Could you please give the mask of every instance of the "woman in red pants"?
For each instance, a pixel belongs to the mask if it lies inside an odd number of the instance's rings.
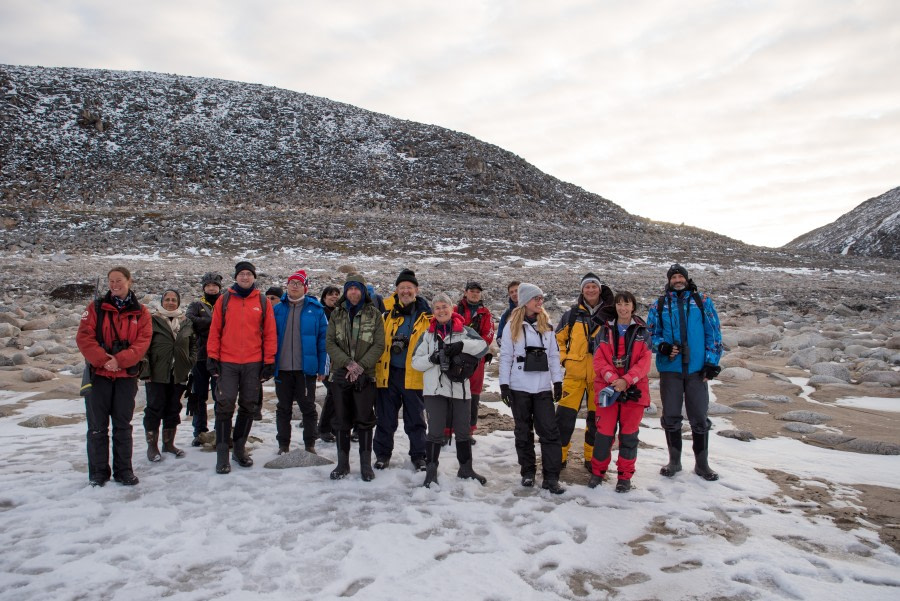
[[[611,449],[617,427],[619,431],[619,455],[616,463],[618,474],[616,492],[628,492],[631,488],[631,479],[634,473],[638,444],[638,431],[645,408],[650,404],[648,376],[652,355],[645,323],[635,312],[637,301],[631,292],[619,292],[615,296],[616,319],[605,324],[597,336],[597,349],[594,356],[596,402],[597,406],[596,421],[597,431],[592,462],[592,475],[587,486],[594,488],[602,483],[611,459]],[[607,406],[603,406],[603,389],[608,387],[618,394],[616,400]]]

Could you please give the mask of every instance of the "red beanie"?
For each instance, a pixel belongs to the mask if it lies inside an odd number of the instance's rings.
[[[304,287],[308,289],[308,277],[305,270],[299,270],[289,276],[287,281],[290,282],[294,280],[298,280]]]

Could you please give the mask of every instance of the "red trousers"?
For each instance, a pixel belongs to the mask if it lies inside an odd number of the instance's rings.
[[[638,443],[638,431],[645,407],[635,402],[617,402],[610,406],[596,409],[596,431],[593,456],[591,463],[592,471],[595,475],[603,476],[607,470],[611,460],[611,448],[618,428],[619,434],[619,455],[616,462],[618,474],[618,479],[630,480],[634,474]]]

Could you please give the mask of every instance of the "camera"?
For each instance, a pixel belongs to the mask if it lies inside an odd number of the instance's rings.
[[[449,371],[450,367],[450,358],[445,347],[440,348],[438,356],[439,360],[440,369],[443,373]]]
[[[397,335],[392,338],[390,349],[391,354],[398,355],[404,353],[409,344],[409,338],[406,336]]]
[[[103,344],[104,348],[110,355],[115,355],[120,352],[129,348],[131,344],[127,341],[123,341],[118,339],[113,341],[112,345],[108,348]]]

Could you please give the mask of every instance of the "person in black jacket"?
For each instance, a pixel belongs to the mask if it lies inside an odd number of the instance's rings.
[[[208,272],[203,275],[201,281],[203,296],[189,305],[185,316],[192,322],[194,334],[197,338],[197,358],[191,373],[192,384],[187,403],[187,415],[192,415],[193,437],[192,446],[201,447],[200,434],[209,431],[208,422],[207,402],[212,378],[207,369],[207,343],[214,305],[220,296],[222,284],[222,277],[219,273]],[[213,403],[216,401],[216,388],[213,383],[212,388]]]

